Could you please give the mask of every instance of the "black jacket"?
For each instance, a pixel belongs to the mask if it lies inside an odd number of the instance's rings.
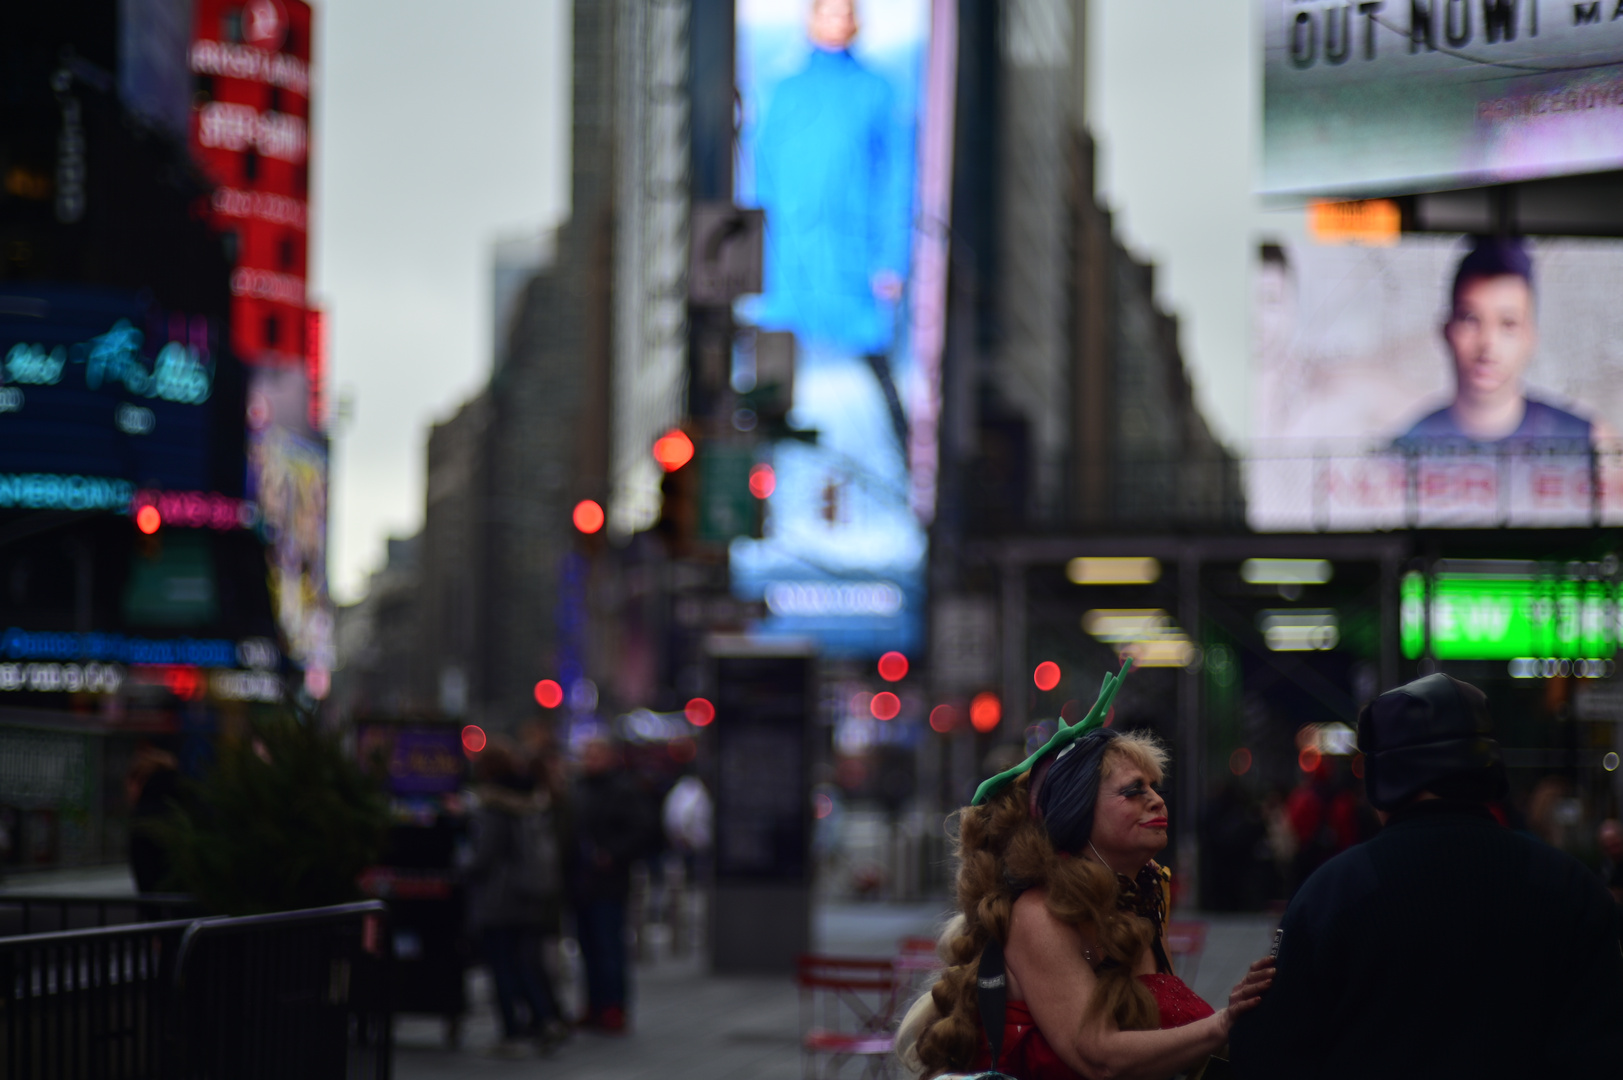
[[[1304,883],[1283,918],[1277,977],[1258,1008],[1238,1021],[1230,1041],[1234,1072],[1247,1080],[1330,1078],[1513,1078],[1623,1075],[1623,952],[1619,949],[1617,908],[1591,872],[1562,852],[1499,826],[1481,806],[1435,801],[1398,811],[1378,835],[1330,860]]]
[[[575,879],[575,900],[580,903],[599,901],[624,901],[629,894],[631,864],[649,853],[656,821],[648,798],[630,775],[618,770],[579,778],[573,790],[573,818],[578,846]]]

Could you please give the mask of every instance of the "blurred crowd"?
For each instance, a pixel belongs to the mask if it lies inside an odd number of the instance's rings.
[[[711,843],[711,799],[701,780],[691,772],[664,784],[659,775],[629,767],[622,747],[604,734],[584,739],[571,762],[546,727],[531,724],[516,743],[498,737],[476,756],[468,807],[468,847],[463,871],[469,890],[469,926],[491,975],[503,1036],[494,1052],[501,1056],[524,1056],[533,1041],[545,1053],[579,1027],[612,1034],[628,1029],[630,923],[634,866],[646,865],[651,891],[668,898],[667,870],[680,881],[698,881]],[[545,958],[566,934],[578,944],[584,986],[582,1011],[566,1017]]]

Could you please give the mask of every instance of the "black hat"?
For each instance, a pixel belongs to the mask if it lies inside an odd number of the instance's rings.
[[[1384,693],[1363,708],[1358,720],[1358,745],[1365,758],[1368,800],[1377,808],[1392,811],[1426,789],[1439,796],[1481,802],[1502,798],[1509,789],[1499,744],[1491,737],[1492,728],[1484,692],[1472,685],[1438,672]]]

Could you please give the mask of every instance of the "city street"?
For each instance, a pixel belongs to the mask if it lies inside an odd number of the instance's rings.
[[[547,1059],[495,1060],[482,1053],[497,1041],[487,981],[477,970],[472,977],[472,1006],[460,1052],[445,1049],[438,1019],[407,1016],[396,1020],[395,1076],[401,1080],[448,1080],[453,1077],[534,1075],[539,1071],[576,1080],[790,1080],[802,1074],[798,1044],[799,1000],[792,978],[711,977],[700,958],[688,957],[641,965],[636,972],[632,1031],[623,1037],[579,1034]],[[945,904],[845,904],[824,906],[817,914],[815,930],[819,951],[833,954],[883,956],[902,936],[931,935]],[[1209,935],[1191,984],[1204,999],[1219,1006],[1248,963],[1266,951],[1274,920],[1265,914],[1209,917]]]

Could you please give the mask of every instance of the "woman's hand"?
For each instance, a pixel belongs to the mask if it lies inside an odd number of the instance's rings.
[[[1226,1037],[1239,1016],[1258,1005],[1263,993],[1271,984],[1275,971],[1275,960],[1271,956],[1260,959],[1252,964],[1244,977],[1231,991],[1228,1006],[1219,1013],[1220,1028]]]

